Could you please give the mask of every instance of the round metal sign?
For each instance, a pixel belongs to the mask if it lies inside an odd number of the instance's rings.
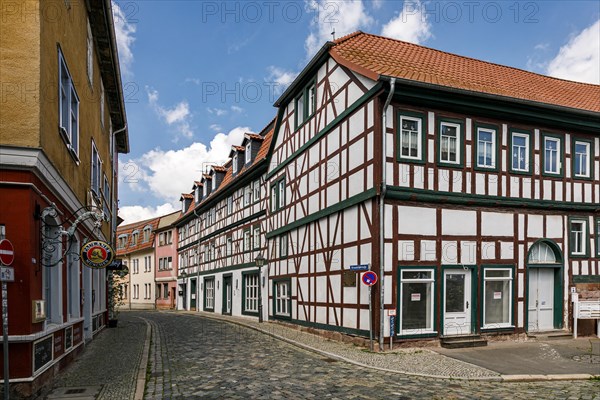
[[[96,240],[86,243],[80,250],[81,259],[86,266],[95,269],[102,269],[108,266],[113,261],[115,254],[111,246],[105,242]]]
[[[372,286],[376,284],[378,279],[378,277],[376,273],[372,271],[368,271],[363,274],[361,279],[364,284],[368,286]]]
[[[9,240],[5,239],[1,240],[0,241],[0,262],[5,265],[9,266],[13,263],[14,259],[14,249],[12,244]]]

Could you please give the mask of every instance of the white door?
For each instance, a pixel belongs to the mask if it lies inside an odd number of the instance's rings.
[[[531,268],[529,272],[529,282],[528,319],[528,325],[529,331],[541,331],[554,329],[553,314],[554,316],[554,270],[550,268]]]
[[[444,271],[444,310],[443,335],[468,335],[472,333],[471,320],[471,270],[448,270]]]

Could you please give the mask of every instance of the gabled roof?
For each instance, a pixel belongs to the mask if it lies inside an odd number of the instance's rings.
[[[245,147],[241,146],[232,145],[231,150],[229,154],[230,159],[232,156],[233,158],[234,153],[237,152],[243,152],[245,151]]]
[[[195,197],[191,194],[187,193],[182,193],[180,199],[181,202],[184,199],[192,199]]]
[[[215,194],[221,193],[235,183],[239,178],[244,176],[246,172],[250,170],[255,166],[266,159],[274,132],[274,128],[275,118],[262,130],[260,135],[250,134],[254,136],[260,137],[261,144],[256,157],[250,164],[244,165],[241,169],[237,171],[235,176],[233,176],[232,169],[232,163],[230,159],[221,167],[216,167],[225,170],[225,175],[219,187],[206,198],[199,203],[200,205],[213,199]],[[188,209],[178,220],[179,221],[191,214],[198,205],[192,204]],[[241,149],[244,150],[243,146]]]
[[[383,77],[390,77],[474,93],[479,93],[587,111],[600,112],[600,85],[581,83],[546,76],[523,70],[445,52],[410,43],[358,31],[327,44],[330,56],[337,62],[373,80],[378,80]]]
[[[161,217],[157,217],[121,226],[117,228],[116,237],[117,235],[117,245],[119,236],[123,235],[127,235],[127,246],[123,249],[117,248],[117,256],[131,253],[151,248],[153,247],[154,243],[155,232],[158,226]],[[143,231],[145,227],[151,227],[151,232],[149,240],[146,242],[143,241]],[[137,240],[137,244],[134,246],[130,246],[132,238],[132,233],[137,232],[139,232],[139,236]]]

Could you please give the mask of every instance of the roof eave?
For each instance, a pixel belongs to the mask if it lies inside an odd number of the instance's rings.
[[[301,82],[303,82],[310,73],[311,75],[314,68],[322,63],[324,59],[329,56],[329,50],[335,45],[332,41],[327,41],[321,48],[289,86],[276,101],[274,104],[275,107],[279,107],[283,104],[288,102],[292,96],[296,91]]]
[[[538,102],[529,100],[505,96],[481,92],[472,91],[433,84],[385,75],[380,75],[378,80],[389,82],[393,77],[396,81],[396,83],[400,83],[411,86],[429,89],[433,89],[447,92],[495,100],[502,100],[508,102],[517,103],[523,105],[539,107],[545,108],[554,111],[566,112],[580,115],[588,117],[599,117],[600,113],[592,111],[568,107],[547,103]]]

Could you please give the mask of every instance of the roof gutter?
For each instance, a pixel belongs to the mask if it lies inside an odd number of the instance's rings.
[[[585,110],[567,107],[517,98],[480,92],[454,88],[446,86],[438,85],[422,82],[400,78],[384,75],[380,75],[379,80],[391,82],[393,78],[397,83],[415,87],[444,91],[451,93],[471,96],[494,100],[502,100],[507,102],[516,103],[523,105],[545,108],[553,111],[570,113],[590,117],[598,118],[600,113],[592,111]]]

